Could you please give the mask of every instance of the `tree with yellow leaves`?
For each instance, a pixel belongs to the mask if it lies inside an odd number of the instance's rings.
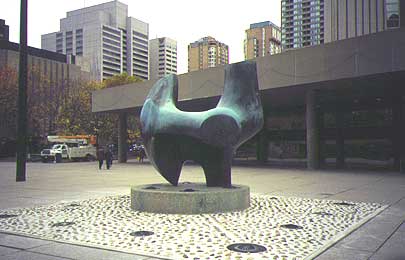
[[[27,97],[28,134],[29,152],[38,152],[38,145],[46,134],[55,132],[57,114],[58,108],[64,95],[63,89],[58,89],[57,84],[52,85],[48,78],[43,75],[38,68],[34,66],[30,66],[28,72]],[[0,98],[0,117],[3,122],[0,132],[0,137],[11,140],[15,140],[17,117],[18,77],[16,68],[4,66],[0,68]]]
[[[28,136],[30,147],[29,152],[38,152],[40,148],[37,144],[33,149],[32,143],[45,143],[47,135],[66,135],[89,134],[97,134],[101,140],[111,143],[116,143],[117,137],[117,123],[118,119],[116,114],[96,114],[91,112],[91,94],[93,91],[141,81],[141,79],[133,76],[128,76],[126,73],[114,76],[102,82],[88,81],[78,80],[69,84],[66,88],[62,88],[44,76],[39,69],[34,66],[30,66],[28,73],[27,99],[28,115]],[[5,66],[0,68],[0,117],[1,121],[0,128],[0,138],[7,137],[11,140],[15,140],[17,111],[17,103],[18,89],[17,80],[18,78],[17,71],[13,68]],[[130,140],[133,141],[140,137],[139,122],[133,117],[129,117],[128,128],[129,126],[128,135]]]
[[[93,134],[97,135],[101,143],[117,143],[118,133],[117,129],[118,123],[118,118],[117,114],[100,113],[96,114],[91,112],[91,93],[96,90],[99,90],[142,81],[140,78],[133,76],[129,76],[125,73],[111,77],[101,82],[94,82],[96,81],[78,83],[78,85],[70,91],[65,103],[61,107],[58,114],[58,133],[64,135]],[[140,133],[139,122],[133,117],[129,117],[128,128],[128,135],[130,142],[140,137]]]

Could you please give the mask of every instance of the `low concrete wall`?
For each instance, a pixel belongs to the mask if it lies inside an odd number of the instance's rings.
[[[137,186],[131,188],[131,208],[137,211],[168,214],[192,214],[215,213],[219,213],[235,211],[241,211],[247,209],[250,205],[250,192],[248,186],[238,185],[233,185],[233,188],[208,187],[203,183],[181,183],[177,186],[173,186],[169,184],[158,184]]]

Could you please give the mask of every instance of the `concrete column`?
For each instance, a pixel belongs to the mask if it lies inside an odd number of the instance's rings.
[[[404,156],[405,154],[404,149],[405,141],[404,143],[405,138],[403,136],[405,128],[404,126],[403,117],[402,97],[398,94],[397,96],[393,98],[392,115],[392,132],[391,137],[393,150],[394,162],[394,169],[398,171],[405,171],[405,169],[401,170],[401,163],[401,159],[405,160]],[[405,162],[402,163],[405,167]]]
[[[324,114],[321,109],[318,109],[317,116],[318,117],[317,121],[319,129],[319,148],[318,150],[320,163],[320,167],[326,163],[326,155],[323,150],[322,148],[322,146],[323,148],[325,143],[323,137],[322,139],[324,128]]]
[[[265,130],[263,128],[258,134],[257,142],[256,147],[256,156],[257,160],[261,163],[266,163],[268,160],[268,153],[269,139]]]
[[[320,144],[320,136],[319,121],[318,123],[319,118],[318,114],[319,112],[316,105],[316,94],[315,90],[308,90],[306,94],[306,136],[307,158],[307,169],[319,169],[320,165],[320,154],[319,150]]]
[[[405,0],[400,0],[400,14],[404,14],[405,12]],[[400,19],[400,28],[404,28],[405,26],[405,19]],[[403,17],[402,15],[401,17]]]
[[[119,114],[118,133],[118,161],[119,163],[123,163],[127,162],[127,150],[128,152],[127,143],[127,138],[128,140],[127,133],[127,114],[125,113],[121,113]]]
[[[336,168],[339,169],[343,169],[345,165],[344,141],[344,112],[337,106],[335,115],[336,125]]]

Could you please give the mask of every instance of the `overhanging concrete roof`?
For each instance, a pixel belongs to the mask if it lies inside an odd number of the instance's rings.
[[[281,102],[282,99],[273,96],[283,92],[285,102],[294,102],[293,95],[302,97],[307,87],[326,88],[337,84],[348,84],[351,80],[362,79],[363,85],[372,78],[383,83],[387,74],[394,75],[399,72],[403,77],[405,70],[405,29],[397,29],[311,47],[288,51],[280,54],[257,58],[257,69],[259,86],[262,96],[266,93],[273,93],[272,102]],[[214,105],[222,93],[224,81],[224,66],[179,75],[179,98],[180,104],[196,104],[207,102]],[[92,112],[117,112],[125,110],[139,111],[150,89],[156,81],[148,81],[96,91],[92,93]]]

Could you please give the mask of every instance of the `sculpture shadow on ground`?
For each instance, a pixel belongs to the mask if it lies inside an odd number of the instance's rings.
[[[201,165],[205,174],[206,182],[208,187],[220,187],[231,188],[231,167],[233,154],[239,146],[257,133],[263,127],[263,112],[259,94],[256,67],[256,62],[248,61],[225,66],[225,79],[223,95],[215,108],[201,112],[187,112],[177,109],[178,95],[178,82],[177,75],[169,75],[155,83],[146,99],[141,112],[142,135],[147,155],[152,164],[165,179],[173,185],[177,187],[183,163],[187,160],[192,160]]]

